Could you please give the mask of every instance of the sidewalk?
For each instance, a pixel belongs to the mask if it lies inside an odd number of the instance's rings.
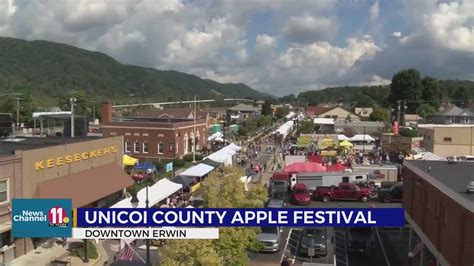
[[[74,256],[69,256],[69,251],[64,247],[60,245],[54,244],[52,247],[48,248],[39,247],[18,258],[15,259],[10,263],[6,265],[19,266],[25,266],[34,265],[45,266],[50,265],[51,260],[55,257],[60,260],[66,261],[70,260],[72,266],[79,265],[104,265],[104,262],[108,261],[109,257],[107,253],[101,243],[94,243],[98,253],[98,258],[94,260],[90,259],[88,263],[84,263],[82,259]]]

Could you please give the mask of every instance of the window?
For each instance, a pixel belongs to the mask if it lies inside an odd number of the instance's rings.
[[[164,147],[163,143],[158,143],[158,154],[163,154]]]
[[[127,153],[131,152],[131,142],[130,141],[126,141],[125,144],[125,152],[129,152]]]
[[[171,144],[169,146],[169,151],[172,152],[173,152],[173,146],[175,145]]]
[[[0,181],[0,204],[1,204],[5,203],[9,201],[8,184],[8,179],[5,179]]]
[[[363,179],[363,176],[356,176],[355,179],[360,180],[358,179]]]
[[[134,142],[134,151],[135,153],[139,153],[140,151],[139,143],[138,142]]]
[[[450,137],[444,137],[443,141],[447,142],[451,142],[452,140],[452,138]]]
[[[148,153],[148,144],[149,143],[145,142],[143,144],[143,153]]]
[[[110,136],[117,136],[118,135],[117,132],[110,132]]]
[[[342,182],[344,183],[348,183],[349,181],[349,177],[348,176],[344,176],[343,178],[342,176]]]

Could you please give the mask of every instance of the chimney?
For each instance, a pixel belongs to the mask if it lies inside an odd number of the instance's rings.
[[[113,110],[112,103],[109,101],[102,103],[102,124],[104,125],[109,124],[112,120],[112,114]]]

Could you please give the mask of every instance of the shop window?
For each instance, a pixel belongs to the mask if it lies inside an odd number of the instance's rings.
[[[138,142],[134,142],[134,151],[135,153],[139,153],[140,151],[139,143]]]
[[[125,152],[129,152],[127,153],[131,152],[131,142],[130,141],[126,141],[125,144]]]
[[[8,179],[5,179],[0,181],[0,204],[7,203],[9,201],[8,194]]]
[[[143,153],[148,153],[148,144],[149,143],[145,142],[143,144]]]
[[[159,143],[158,146],[158,154],[163,154],[164,148],[164,147],[163,143]]]

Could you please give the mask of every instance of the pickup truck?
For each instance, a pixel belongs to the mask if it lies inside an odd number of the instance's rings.
[[[378,193],[378,197],[381,202],[389,203],[393,201],[402,201],[403,197],[403,183],[399,182],[395,182],[397,183],[390,184],[390,186],[383,186],[379,189]]]
[[[372,196],[372,192],[370,188],[362,188],[354,184],[350,183],[340,183],[339,186],[321,187],[317,187],[315,193],[316,198],[320,199],[324,202],[328,202],[331,200],[359,200],[363,202],[367,202]]]

